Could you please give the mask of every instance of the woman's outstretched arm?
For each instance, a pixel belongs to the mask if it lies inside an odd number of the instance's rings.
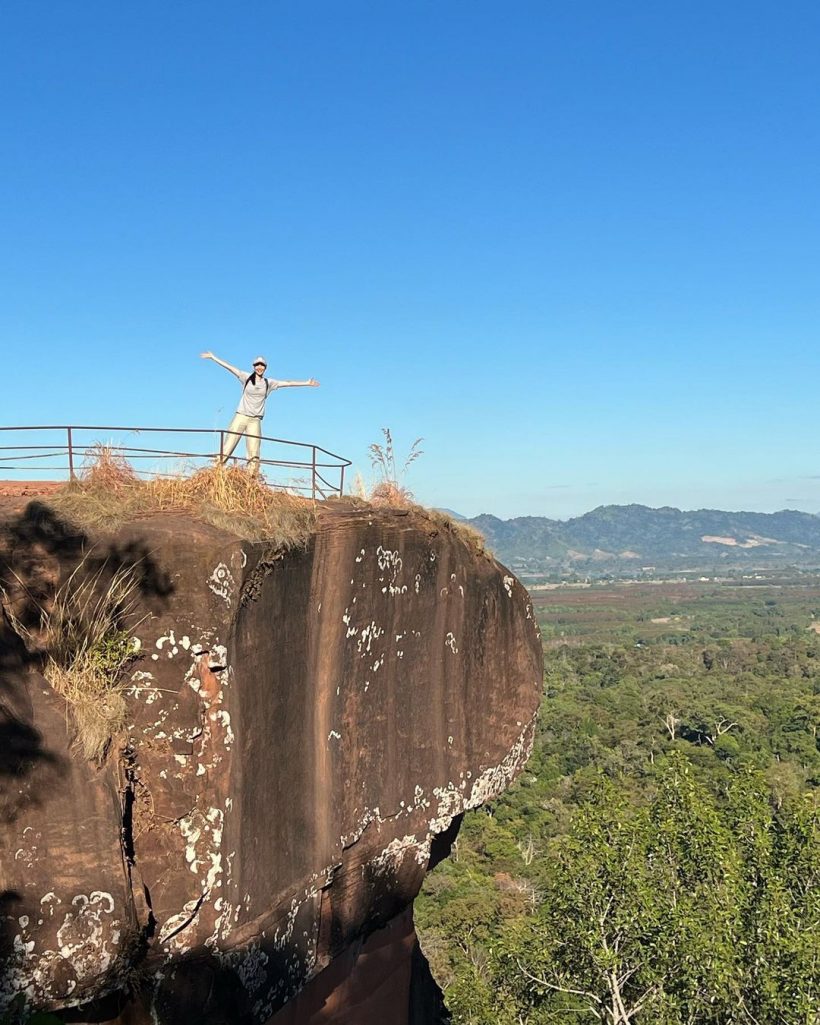
[[[207,351],[200,354],[201,358],[206,359],[210,359],[233,374],[244,383],[249,376],[248,372],[241,370],[218,358],[211,351]]]
[[[287,381],[275,380],[273,383],[275,388],[308,386],[306,387],[318,387],[319,383],[316,379],[312,378],[304,381]]]

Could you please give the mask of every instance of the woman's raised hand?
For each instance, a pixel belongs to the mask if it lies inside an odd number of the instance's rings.
[[[213,359],[214,357],[212,352],[208,351],[200,353],[200,357],[204,359]]]
[[[306,382],[307,386],[315,387],[319,387],[319,383],[315,378],[311,378]]]

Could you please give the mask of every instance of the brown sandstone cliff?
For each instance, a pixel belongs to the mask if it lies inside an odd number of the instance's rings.
[[[521,768],[530,750],[541,679],[540,644],[526,593],[512,576],[445,526],[418,514],[357,508],[329,503],[307,548],[284,557],[187,518],[167,515],[138,521],[94,545],[94,559],[137,566],[147,619],[137,628],[142,657],[130,670],[129,725],[101,769],[88,764],[71,748],[64,704],[52,691],[4,621],[0,644],[0,1007],[22,992],[31,1006],[68,1009],[68,1020],[134,1023],[274,1023],[278,1025],[430,1021],[413,931],[412,903],[430,863],[447,854],[461,814],[500,793]],[[4,576],[46,593],[91,544],[42,505],[6,511]]]

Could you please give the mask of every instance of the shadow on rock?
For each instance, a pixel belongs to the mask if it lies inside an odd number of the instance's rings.
[[[7,966],[13,963],[16,958],[15,940],[19,918],[28,911],[19,892],[10,889],[0,890],[0,1023],[14,1025],[24,1020],[24,1001],[21,995],[10,1003],[4,997],[4,985]]]
[[[136,539],[118,542],[110,540],[93,542],[84,531],[61,517],[46,504],[36,501],[29,504],[20,515],[0,526],[0,588],[14,606],[15,617],[24,628],[36,628],[57,587],[82,565],[84,575],[98,575],[103,582],[126,569],[133,573],[141,598],[146,601],[167,598],[174,590],[168,574],[161,570],[145,543]]]
[[[135,950],[135,958],[127,965],[122,958],[99,987],[104,990],[113,983],[112,990],[104,996],[75,1007],[54,1009],[62,1021],[79,1025],[167,1025],[190,1022],[199,1025],[259,1025],[260,1021],[267,1022],[281,1004],[281,996],[294,970],[299,953],[288,948],[275,949],[271,944],[254,945],[253,958],[259,973],[254,981],[266,991],[254,993],[251,979],[221,963],[208,953],[174,958],[160,963]],[[259,1017],[260,998],[271,1009],[267,1015]],[[248,951],[236,950],[232,956],[241,960]],[[278,1000],[269,996],[272,989],[280,993]],[[12,905],[17,895],[9,894]]]
[[[141,982],[139,969],[133,975],[134,987],[130,993],[120,990],[90,1004],[57,1012],[66,1023],[110,1025],[176,1025],[187,1021],[199,1025],[386,1025],[449,1025],[451,1018],[418,941],[403,949],[401,939],[395,940],[392,956],[379,947],[397,922],[392,922],[354,943],[298,993],[291,988],[300,966],[300,952],[288,944],[281,948],[265,942],[223,954],[223,964],[211,957],[184,957],[166,962],[159,971],[165,982],[157,982],[156,964],[146,963]],[[374,971],[367,963],[379,965]]]
[[[12,930],[7,927],[9,922],[14,920],[22,911],[22,898],[18,892],[11,890],[1,890],[0,895],[0,966],[6,963],[11,953]]]
[[[28,687],[29,668],[33,659],[9,623],[4,611],[0,609],[0,824],[12,822],[24,805],[38,802],[40,794],[47,790],[59,768],[60,759],[44,746],[42,735],[35,727],[33,707]]]
[[[173,590],[169,576],[160,569],[146,545],[138,540],[92,542],[88,535],[41,502],[32,502],[17,516],[0,524],[0,822],[13,820],[24,806],[37,803],[60,768],[60,758],[46,747],[37,725],[33,687],[46,686],[38,671],[49,653],[23,641],[20,632],[36,634],[60,584],[80,567],[83,573],[98,579],[103,587],[116,573],[129,569],[134,575],[140,597],[148,605],[165,599]]]

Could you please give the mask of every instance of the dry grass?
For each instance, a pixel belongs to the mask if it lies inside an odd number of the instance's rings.
[[[457,519],[442,510],[427,508],[416,503],[408,497],[408,492],[401,489],[397,491],[382,491],[380,500],[374,502],[372,490],[369,494],[365,490],[346,497],[342,500],[355,509],[377,508],[382,509],[395,509],[407,514],[412,514],[422,526],[425,522],[431,531],[449,534],[464,544],[473,554],[492,559],[492,555],[486,546],[486,539],[478,529],[465,521]]]
[[[238,467],[211,465],[192,473],[169,478],[139,479],[127,461],[107,446],[98,446],[76,483],[66,486],[48,499],[51,506],[79,524],[93,528],[114,528],[128,520],[158,512],[184,512],[248,540],[264,541],[284,549],[303,546],[311,534],[316,518],[314,503],[308,499],[271,489],[267,484]]]
[[[405,508],[414,505],[414,497],[411,491],[395,481],[381,480],[373,486],[368,497],[370,503],[377,506]]]
[[[110,573],[105,563],[91,571],[86,557],[56,591],[52,600],[45,604],[38,602],[39,624],[32,628],[24,626],[15,616],[8,601],[3,600],[8,619],[29,650],[43,657],[43,676],[66,701],[75,727],[77,744],[87,758],[99,762],[104,758],[112,737],[124,727],[126,712],[123,672],[137,656],[130,632],[141,622],[135,618],[139,595],[138,574],[135,567],[120,568]]]
[[[139,480],[131,464],[111,446],[98,443],[90,447],[81,472],[80,479],[86,488],[102,491],[118,491],[138,484]]]
[[[470,524],[454,518],[446,513],[439,510],[425,508],[416,506],[422,515],[432,522],[439,528],[453,535],[465,544],[474,554],[492,558],[491,554],[486,547],[486,540],[483,534],[476,528]]]
[[[61,694],[69,705],[76,733],[77,744],[87,759],[100,763],[104,759],[112,737],[124,727],[126,718],[126,703],[122,686],[111,685],[107,677],[99,673],[94,665],[83,659],[73,666],[62,667],[50,662],[44,674],[57,693]]]

